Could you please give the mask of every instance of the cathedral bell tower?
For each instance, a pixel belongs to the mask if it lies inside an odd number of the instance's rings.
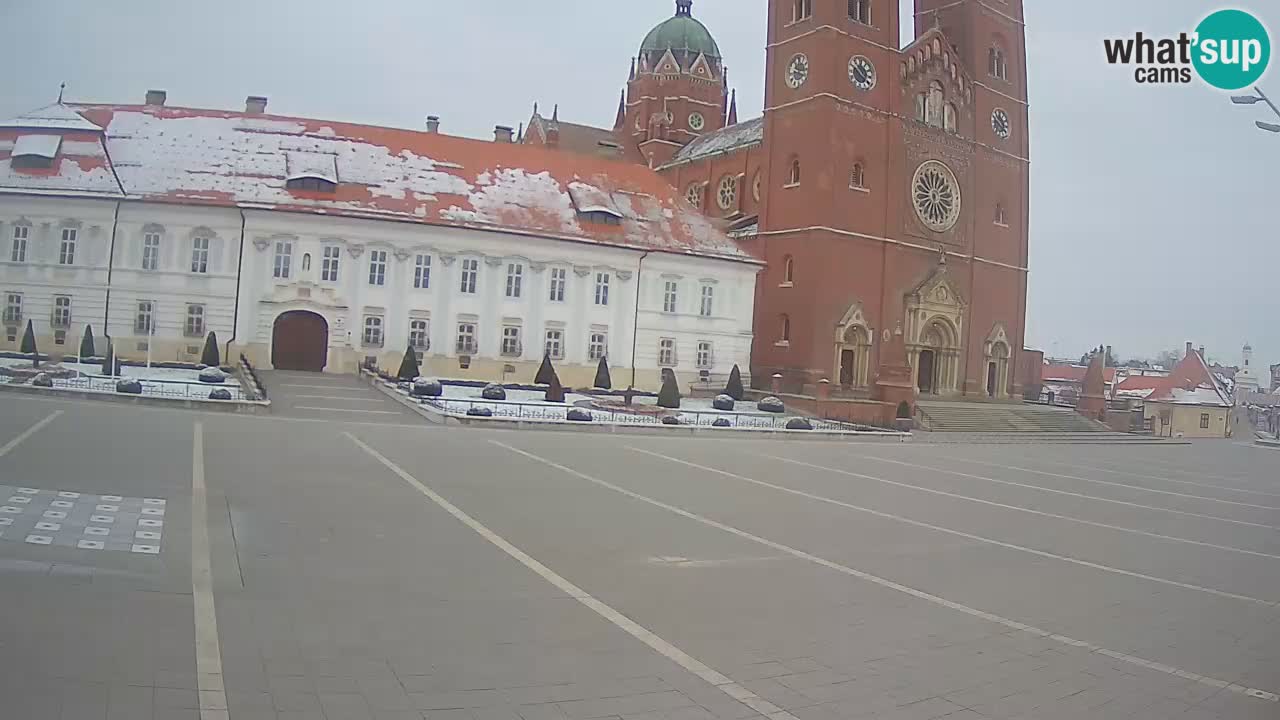
[[[675,15],[661,23],[648,33],[632,63],[626,91],[620,102],[614,133],[632,159],[655,167],[669,161],[679,149],[701,135],[723,128],[726,122],[728,93],[726,75],[718,46],[708,29],[692,15],[693,0],[677,0]]]

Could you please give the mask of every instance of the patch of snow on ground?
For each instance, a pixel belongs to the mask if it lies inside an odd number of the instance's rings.
[[[238,380],[230,374],[223,384],[199,383],[198,376],[200,371],[176,368],[151,368],[132,366],[121,366],[121,378],[137,379],[142,382],[144,396],[207,400],[209,395],[214,389],[223,388],[230,392],[233,400],[245,400],[245,394]],[[118,378],[102,376],[102,365],[64,362],[59,365],[66,369],[80,373],[85,377],[53,379],[55,389],[79,390],[114,393]],[[0,358],[0,366],[30,368],[32,361],[18,358]]]

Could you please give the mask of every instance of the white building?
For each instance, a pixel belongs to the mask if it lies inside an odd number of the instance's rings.
[[[1242,349],[1242,357],[1243,363],[1236,375],[1234,392],[1237,400],[1242,400],[1255,393],[1263,392],[1263,387],[1256,369],[1252,364],[1253,356],[1253,348],[1247,342]]]
[[[617,161],[514,144],[501,127],[492,143],[441,134],[265,115],[265,98],[250,98],[243,113],[165,107],[163,93],[151,92],[144,106],[54,105],[0,124],[0,291],[6,301],[0,347],[15,349],[30,319],[42,352],[77,353],[85,324],[92,326],[101,348],[104,326],[122,356],[192,360],[211,330],[229,356],[245,353],[257,366],[349,372],[370,358],[393,371],[410,343],[422,353],[428,375],[530,381],[545,350],[552,355],[565,385],[590,385],[599,356],[606,354],[616,386],[627,386],[634,363],[637,388],[658,386],[661,368],[672,367],[684,385],[703,377],[721,381],[735,364],[748,371],[756,275],[760,266],[651,170]]]

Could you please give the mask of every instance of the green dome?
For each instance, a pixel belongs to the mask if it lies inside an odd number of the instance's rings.
[[[678,52],[684,50],[695,54],[704,54],[710,58],[720,59],[720,52],[717,44],[705,25],[690,15],[690,2],[678,2],[676,15],[661,23],[648,33],[641,46],[641,53],[650,52],[662,53],[669,49]]]

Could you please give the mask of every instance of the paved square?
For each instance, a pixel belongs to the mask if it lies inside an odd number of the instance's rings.
[[[49,545],[82,549],[116,551],[153,555],[160,553],[166,500],[162,498],[148,498],[87,494],[62,490],[47,490],[21,486],[0,485],[0,536],[0,540],[18,541],[33,545]]]

